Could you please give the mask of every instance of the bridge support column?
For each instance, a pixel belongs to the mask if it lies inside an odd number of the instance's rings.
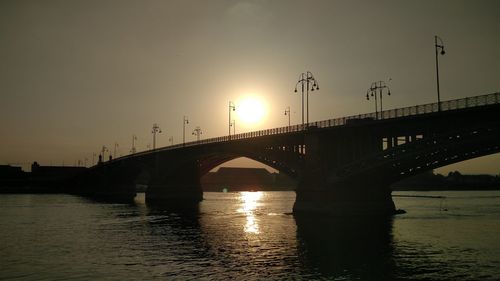
[[[113,202],[133,202],[136,195],[136,191],[135,184],[131,183],[132,184],[123,184],[107,186],[103,189],[97,190],[90,196],[92,197],[106,201]]]
[[[79,195],[100,201],[110,202],[117,203],[126,203],[133,202],[136,195],[135,184],[117,185],[92,184],[90,185],[79,186],[71,191],[72,194]]]
[[[107,166],[100,169],[89,170],[88,172],[77,177],[67,183],[73,187],[71,193],[102,201],[123,203],[124,202],[133,202],[136,195],[135,180],[136,173],[135,169],[128,167],[113,167]]]
[[[352,179],[348,181],[339,181],[335,173],[339,163],[335,160],[338,156],[338,149],[333,149],[331,138],[327,135],[312,134],[304,136],[307,150],[304,164],[296,193],[296,201],[293,208],[294,214],[320,214],[338,216],[347,216],[351,215],[372,216],[395,214],[395,206],[392,200],[391,191],[388,185],[373,178]],[[363,148],[363,153],[359,157],[380,150],[380,143],[373,141],[370,135],[360,135],[343,149],[348,152]],[[394,138],[388,138],[389,142]],[[357,159],[348,159],[352,161]]]
[[[314,214],[336,216],[383,216],[395,214],[395,206],[391,196],[391,191],[389,187],[383,188],[368,184],[365,186],[331,186],[327,188],[311,190],[302,189],[298,189],[296,193],[296,201],[293,208],[294,214]]]
[[[189,163],[178,168],[166,174],[161,174],[157,173],[151,180],[146,191],[146,201],[148,204],[161,205],[167,207],[189,207],[197,204],[203,199],[203,195],[201,187],[199,171],[197,163]]]

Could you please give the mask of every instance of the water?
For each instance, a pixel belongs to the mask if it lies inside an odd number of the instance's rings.
[[[409,212],[390,220],[380,221],[353,219],[338,219],[296,218],[290,214],[295,198],[294,192],[205,193],[198,210],[173,211],[166,209],[150,209],[144,203],[144,194],[138,196],[136,204],[106,204],[68,195],[0,195],[0,280],[222,280],[226,279],[249,280],[500,280],[500,192],[496,191],[478,192],[394,192],[395,195],[443,196],[447,198],[395,197],[396,206]]]

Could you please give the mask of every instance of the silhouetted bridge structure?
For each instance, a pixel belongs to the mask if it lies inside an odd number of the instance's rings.
[[[247,157],[270,166],[296,179],[298,183],[294,213],[311,212],[338,214],[385,214],[395,212],[395,207],[391,195],[390,184],[415,174],[461,161],[500,152],[500,93],[485,95],[441,102],[441,112],[436,103],[389,110],[381,112],[358,115],[286,127],[264,130],[214,138],[165,147],[121,157],[89,168],[86,173],[76,179],[76,193],[94,197],[116,200],[133,199],[137,181],[147,182],[146,201],[164,204],[196,204],[202,200],[200,177],[222,163],[240,157]]]

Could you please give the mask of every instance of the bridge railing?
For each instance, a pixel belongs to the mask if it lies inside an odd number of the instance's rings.
[[[356,115],[321,121],[309,123],[309,127],[314,126],[320,128],[331,127],[348,124],[349,120],[362,122],[364,121],[373,120],[390,119],[415,115],[439,112],[438,103],[430,103],[426,104],[413,106],[388,110],[376,113],[371,113]],[[500,93],[492,93],[492,94],[470,97],[459,99],[441,102],[441,111],[455,110],[487,105],[500,104]]]
[[[157,149],[142,152],[131,155],[120,157],[120,159],[161,151],[202,144],[226,142],[232,140],[247,139],[256,137],[297,132],[304,131],[312,127],[323,128],[333,127],[345,125],[350,122],[354,123],[359,122],[369,122],[375,120],[391,119],[395,118],[439,112],[438,103],[430,103],[426,104],[387,110],[381,112],[375,113],[374,112],[314,122],[303,125],[302,124],[263,130],[243,133],[227,136],[216,137],[197,141],[188,142],[184,144],[178,144]],[[441,102],[441,111],[446,111],[455,110],[487,105],[500,104],[500,92],[490,94],[445,101]]]
[[[351,120],[360,122],[378,119],[390,119],[408,116],[425,114],[439,112],[438,103],[431,103],[427,104],[413,106],[382,111],[377,114],[373,112],[369,113],[319,121],[310,123],[303,126],[301,124],[257,131],[244,133],[228,136],[213,138],[189,143],[190,145],[202,143],[209,143],[225,141],[251,138],[255,137],[295,132],[303,131],[311,127],[324,128],[346,125]],[[445,111],[461,109],[487,105],[500,104],[500,92],[490,94],[453,100],[441,102],[441,111]]]

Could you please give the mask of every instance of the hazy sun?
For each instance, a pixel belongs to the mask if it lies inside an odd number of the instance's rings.
[[[260,122],[264,118],[265,112],[265,107],[263,102],[258,99],[254,97],[246,97],[240,101],[237,105],[236,111],[238,112],[239,119],[249,125],[255,124]]]

